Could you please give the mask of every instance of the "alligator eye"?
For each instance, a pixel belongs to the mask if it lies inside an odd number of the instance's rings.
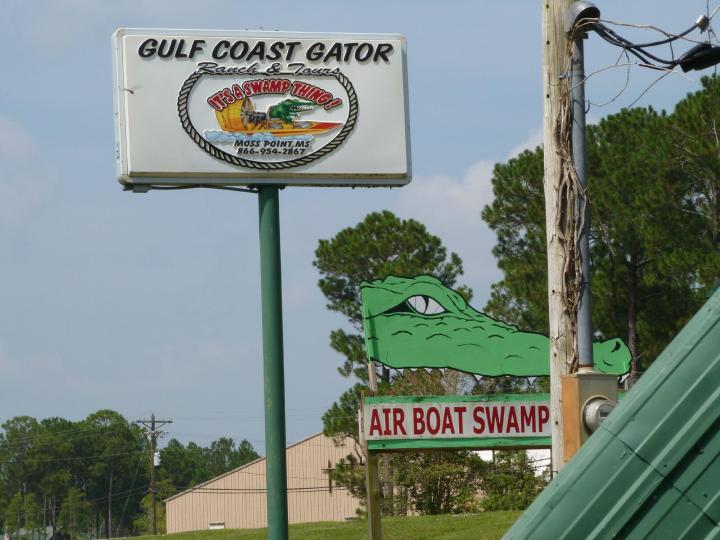
[[[442,313],[446,311],[437,301],[430,297],[422,295],[409,297],[406,301],[411,308],[420,314],[429,315],[433,315]]]

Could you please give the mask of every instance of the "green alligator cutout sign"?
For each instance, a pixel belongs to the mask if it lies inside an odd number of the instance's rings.
[[[545,335],[521,331],[517,327],[494,319],[472,308],[459,293],[443,285],[437,278],[422,275],[414,278],[389,276],[385,279],[361,283],[361,291],[366,350],[369,358],[392,368],[450,368],[481,376],[549,376],[549,339]],[[620,338],[594,343],[594,362],[596,371],[621,376],[629,371],[631,355],[629,350]]]

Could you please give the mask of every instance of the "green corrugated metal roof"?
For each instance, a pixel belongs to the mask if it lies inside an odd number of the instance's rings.
[[[638,538],[683,539],[720,538],[720,290],[716,292],[666,349],[596,432],[505,535],[504,539],[545,539]]]

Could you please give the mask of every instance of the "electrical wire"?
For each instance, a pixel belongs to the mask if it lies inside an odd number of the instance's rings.
[[[649,90],[664,78],[673,72],[669,70],[667,72],[661,75],[645,88],[641,94],[627,107],[629,108],[633,107]]]
[[[681,60],[675,58],[673,43],[681,39],[697,43],[708,43],[690,39],[686,36],[698,28],[702,31],[708,29],[711,33],[710,22],[720,7],[716,8],[711,15],[709,11],[709,2],[706,7],[709,15],[703,15],[690,27],[679,33],[672,33],[651,25],[640,25],[596,18],[583,19],[577,22],[574,29],[584,31],[590,30],[594,31],[603,39],[612,45],[622,48],[639,59],[648,67],[652,67],[653,61],[673,68],[681,63]],[[634,42],[622,36],[604,23],[615,25],[656,30],[664,35],[663,39],[639,43]],[[646,49],[666,44],[670,47],[671,57],[670,61],[654,54]]]
[[[144,486],[140,486],[131,490],[126,490],[106,495],[91,499],[86,499],[86,502],[93,503],[102,503],[125,495],[129,493],[135,493],[140,492],[147,491],[150,486],[146,485]]]
[[[642,43],[637,44],[633,43],[632,45],[635,47],[641,47],[639,48],[657,46],[665,44],[669,44],[675,41],[684,37],[699,27],[697,22],[694,24],[686,30],[678,34],[671,34],[665,31],[659,29],[657,30],[669,37],[665,39],[652,42]],[[613,32],[610,30],[613,35],[618,35]]]
[[[591,28],[603,39],[613,45],[625,49],[646,64],[653,65],[652,60],[671,66],[678,65],[678,60],[665,60],[650,53],[643,48],[636,45],[623,38],[606,26],[601,23],[594,23]]]
[[[117,538],[119,534],[120,528],[124,519],[131,495],[134,489],[137,478],[142,461],[145,455],[144,450],[148,448],[146,444],[145,447],[140,455],[133,479],[123,508],[123,511],[116,527],[116,532],[115,537]],[[151,456],[151,460],[155,457]],[[151,466],[155,465],[151,462]]]
[[[44,459],[40,460],[32,460],[33,463],[63,462],[70,461],[93,460],[98,460],[112,457],[116,457],[135,454],[139,452],[144,452],[144,448],[143,450],[139,450],[124,452],[113,454],[108,454],[92,456],[71,457],[65,458]],[[17,461],[8,462],[4,461],[5,462],[0,462],[0,466],[10,463],[17,463]]]
[[[214,410],[209,410],[193,409],[192,412],[198,412],[204,414],[220,414],[224,415],[227,414],[229,415],[244,414],[246,411],[236,409]],[[310,411],[323,410],[327,409],[328,405],[316,405],[318,406],[304,407],[293,407],[292,410],[295,411]],[[173,418],[177,420],[178,419],[191,420],[197,418],[192,416],[181,416],[179,417],[174,415]]]
[[[708,19],[711,20],[720,9],[720,5],[718,5],[712,13],[708,15]],[[709,1],[707,2],[708,10],[709,12]]]
[[[72,433],[91,431],[109,430],[126,426],[116,425],[118,426],[89,426],[64,430],[55,431],[22,437],[16,438],[14,437],[10,439],[7,438],[7,432],[2,434],[7,442],[18,443],[25,441],[31,441],[39,439]],[[37,427],[42,428],[42,424],[39,422]]]
[[[228,495],[241,494],[263,494],[267,492],[266,488],[188,488],[183,495],[200,494]],[[330,486],[326,485],[325,486],[293,487],[286,488],[288,493],[309,493],[328,492]],[[332,491],[348,491],[347,487],[333,484]]]
[[[36,450],[46,445],[52,444],[58,441],[54,438],[57,433],[52,433],[38,438],[39,440],[14,444],[16,443],[14,439],[6,440],[8,443],[0,442],[0,450],[4,451],[7,450],[17,451],[28,450]],[[68,439],[62,439],[63,442],[73,444],[81,440],[97,436],[97,433],[85,433],[87,434],[76,435]],[[108,428],[100,428],[100,430],[106,429]],[[44,440],[46,436],[48,440]]]
[[[630,23],[609,19],[592,19],[589,24],[599,22],[604,24],[646,30],[653,30],[668,37],[674,37],[676,36],[683,41],[686,41],[690,43],[703,43],[701,41],[691,38],[686,35],[675,34],[653,25],[644,24]],[[703,31],[701,26],[697,27],[701,29],[701,33]],[[706,22],[709,22],[709,17]],[[696,25],[700,22],[699,20]]]
[[[626,66],[627,72],[622,89],[612,98],[604,103],[596,104],[588,100],[588,105],[603,107],[617,100],[627,89],[629,84],[631,65],[662,71],[662,75],[649,84],[632,103],[629,107],[635,105],[656,84],[679,66],[683,66],[683,71],[687,70],[685,64],[689,65],[692,61],[687,52],[676,58],[674,43],[681,40],[712,47],[712,41],[715,35],[710,22],[720,9],[720,4],[710,13],[709,0],[706,4],[706,13],[697,19],[693,25],[679,33],[672,33],[652,25],[628,23],[606,19],[594,18],[588,18],[577,21],[573,31],[578,32],[593,31],[603,40],[616,47],[620,48],[628,61],[624,64],[619,64],[622,54],[613,66],[607,66],[595,71],[586,77],[580,84],[584,84],[586,80],[596,74],[611,68]],[[662,34],[664,38],[643,42],[634,42],[621,35],[607,25],[620,26],[654,30]],[[670,59],[662,57],[647,49],[667,45],[670,50]],[[688,37],[692,32],[698,29],[702,32],[708,31],[709,41],[699,41]],[[628,60],[631,53],[639,62],[633,64]],[[692,55],[699,54],[697,50],[690,49]]]
[[[266,489],[261,487],[250,487],[246,488],[236,487],[215,487],[204,485],[195,487],[193,486],[180,490],[188,494],[217,494],[221,495],[244,494],[259,494],[266,493]],[[526,459],[519,463],[495,464],[485,461],[492,466],[492,471],[504,473],[516,471],[519,467],[528,466],[535,471],[547,468],[551,459],[550,457],[542,457],[544,458]],[[289,493],[306,493],[325,492],[329,490],[328,486],[305,486],[291,487],[287,488]],[[333,485],[332,490],[347,490],[345,486]],[[311,480],[324,480],[324,479],[293,477],[289,476],[288,478],[297,478]],[[255,475],[264,477],[265,473],[259,473]],[[244,471],[237,471],[233,474],[242,474]]]
[[[607,106],[617,100],[628,88],[630,79],[631,67],[638,64],[630,61],[629,55],[627,51],[623,49],[617,59],[614,65],[599,69],[592,72],[586,76],[584,78],[579,84],[584,84],[590,78],[600,72],[609,69],[620,67],[627,67],[626,73],[625,82],[621,90],[614,95],[611,99],[601,103],[595,103],[588,99],[588,105],[600,108]],[[624,65],[619,63],[624,55],[627,61]]]

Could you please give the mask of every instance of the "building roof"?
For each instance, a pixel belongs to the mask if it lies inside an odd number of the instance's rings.
[[[191,492],[227,476],[231,475],[258,463],[265,461],[266,457],[261,457],[257,459],[217,476],[177,493],[163,501],[166,503],[183,495]],[[286,451],[293,448],[306,443],[316,438],[326,436],[321,432],[307,437],[286,447]]]
[[[720,536],[720,291],[716,291],[655,362],[602,425],[505,535],[505,539],[650,538],[707,538]]]

